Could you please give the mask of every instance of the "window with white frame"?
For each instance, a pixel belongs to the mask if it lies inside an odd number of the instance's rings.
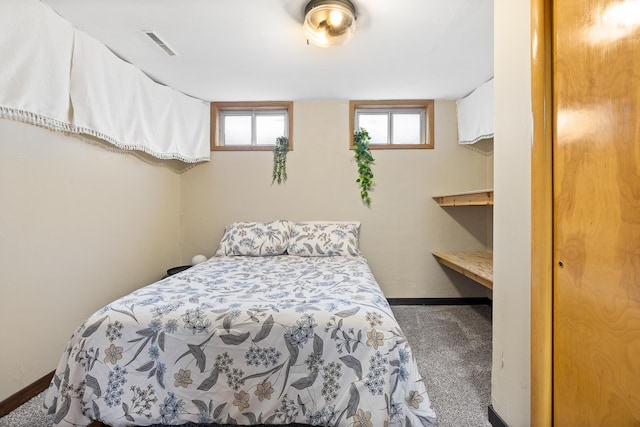
[[[396,149],[433,148],[433,100],[417,100],[397,101],[350,101],[350,123],[352,132],[362,128],[366,129],[371,138],[370,149]],[[349,145],[353,148],[353,134]]]
[[[211,103],[211,150],[272,150],[278,137],[284,136],[288,138],[290,151],[293,147],[291,135],[292,131],[292,102],[235,102],[233,103]]]

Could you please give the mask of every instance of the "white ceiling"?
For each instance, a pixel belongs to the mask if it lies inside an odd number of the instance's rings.
[[[192,96],[208,101],[327,100],[366,99],[459,99],[493,76],[493,0],[353,0],[357,10],[357,29],[352,39],[344,46],[326,49],[307,44],[302,27],[303,13],[307,0],[42,0],[74,25],[102,42],[123,59],[135,65],[155,80]],[[144,34],[143,30],[154,30],[179,55],[169,57]]]

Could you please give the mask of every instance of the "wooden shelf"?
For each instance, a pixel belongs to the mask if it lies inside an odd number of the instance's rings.
[[[491,252],[479,252],[433,252],[434,257],[443,265],[456,271],[490,289],[493,289],[493,257]],[[465,206],[486,206],[493,205],[493,199],[494,193],[493,189],[478,190],[433,197],[436,202],[442,207]]]
[[[486,189],[482,190],[479,190],[433,197],[437,201],[440,206],[480,206],[493,205],[493,189]]]
[[[490,289],[493,289],[493,258],[492,253],[488,252],[432,252],[438,262],[464,275]]]

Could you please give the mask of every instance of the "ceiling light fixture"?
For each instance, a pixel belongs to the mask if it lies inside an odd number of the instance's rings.
[[[343,45],[352,37],[356,27],[356,23],[355,8],[352,2],[348,0],[311,0],[305,7],[304,29],[307,37],[308,42],[321,47],[329,47]]]

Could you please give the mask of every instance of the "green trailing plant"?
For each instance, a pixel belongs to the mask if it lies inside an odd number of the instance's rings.
[[[360,128],[360,130],[354,132],[354,155],[358,168],[358,173],[359,177],[356,181],[360,186],[360,195],[363,202],[369,208],[371,203],[371,198],[369,194],[374,184],[373,180],[374,176],[370,166],[375,162],[369,147],[371,138],[368,133],[364,128]]]
[[[273,152],[274,156],[273,167],[272,179],[272,183],[282,184],[287,181],[286,160],[287,155],[289,148],[288,139],[285,135],[280,137],[276,138],[276,140]]]

